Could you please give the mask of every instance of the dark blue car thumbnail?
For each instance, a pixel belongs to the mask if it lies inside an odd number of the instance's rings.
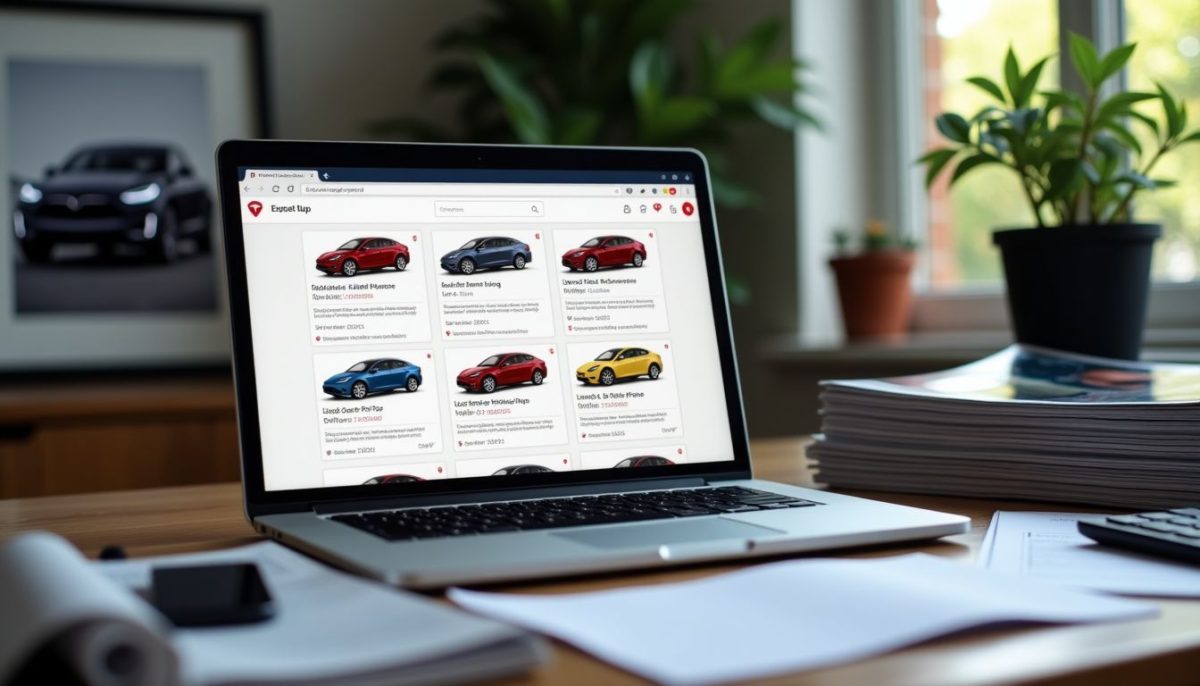
[[[480,269],[500,268],[510,266],[518,270],[524,269],[527,264],[532,261],[530,246],[513,238],[493,236],[471,239],[459,248],[444,255],[441,259],[441,267],[449,272],[469,275]]]
[[[369,395],[403,389],[409,392],[417,391],[422,382],[421,368],[403,360],[391,358],[381,358],[361,361],[354,364],[344,372],[329,377],[323,384],[323,390],[326,394],[336,397],[362,399]]]

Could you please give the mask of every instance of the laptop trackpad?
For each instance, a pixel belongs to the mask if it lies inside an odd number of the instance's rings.
[[[750,539],[784,532],[775,529],[719,518],[706,518],[701,520],[662,522],[630,526],[608,527],[552,534],[580,543],[604,549],[653,548],[674,544],[693,543],[731,539]]]

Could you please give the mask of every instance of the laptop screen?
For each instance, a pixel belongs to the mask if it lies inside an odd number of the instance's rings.
[[[614,477],[632,477],[639,468],[732,460],[734,453],[695,188],[690,172],[618,172],[311,168],[238,170],[265,489],[271,491],[586,470],[612,470]]]

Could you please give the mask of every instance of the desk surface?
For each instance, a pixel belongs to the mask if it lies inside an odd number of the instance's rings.
[[[932,642],[884,656],[839,667],[795,675],[769,682],[812,684],[971,684],[994,683],[1116,684],[1132,683],[1195,684],[1200,673],[1200,601],[1160,601],[1163,612],[1158,619],[1105,625],[988,630]],[[237,484],[214,485],[0,501],[0,539],[26,529],[46,529],[60,533],[93,557],[106,544],[121,544],[133,556],[222,548],[254,541],[256,536],[243,517]],[[919,551],[954,558],[973,558],[994,509],[1080,511],[1077,506],[1059,508],[1028,503],[871,493],[868,497],[967,515],[974,524],[970,533],[925,544],[891,546],[835,553],[845,557],[868,557]],[[553,661],[530,676],[507,684],[606,684],[641,683],[637,678],[557,643]],[[729,563],[682,569],[510,585],[508,592],[559,593],[691,579],[735,569],[742,565]],[[756,440],[752,445],[756,477],[811,486],[803,455],[803,439]]]

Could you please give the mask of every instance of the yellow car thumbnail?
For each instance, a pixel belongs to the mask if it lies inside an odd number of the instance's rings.
[[[659,377],[663,368],[662,358],[659,354],[638,347],[624,347],[606,350],[592,361],[580,366],[577,370],[577,379],[585,384],[609,386],[619,380],[646,376],[653,380]]]

